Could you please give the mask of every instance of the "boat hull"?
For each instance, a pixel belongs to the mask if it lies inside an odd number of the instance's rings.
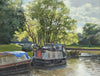
[[[30,72],[31,68],[31,60],[28,60],[26,61],[15,63],[3,65],[0,65],[0,76],[9,76],[22,73],[26,72]]]
[[[66,65],[66,58],[56,59],[47,59],[49,60],[44,59],[34,58],[32,61],[32,66],[36,68],[40,68],[44,67],[42,68],[46,67],[50,67],[57,66]]]

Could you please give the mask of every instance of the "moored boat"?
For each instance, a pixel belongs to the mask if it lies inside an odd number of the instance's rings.
[[[7,76],[15,74],[17,74],[25,72],[29,72],[31,68],[31,60],[27,54],[26,52],[22,51],[11,51],[9,52],[0,52],[0,76]]]
[[[32,65],[35,67],[49,67],[56,66],[65,65],[66,63],[67,56],[66,58],[66,56],[65,49],[62,44],[45,44],[42,48],[37,50],[34,52],[34,56],[32,58]]]

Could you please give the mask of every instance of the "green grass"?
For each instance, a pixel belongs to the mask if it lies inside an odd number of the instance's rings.
[[[100,45],[98,46],[90,46],[90,47],[87,45],[68,45],[64,46],[67,48],[71,48],[84,49],[100,49]],[[100,54],[100,51],[78,51],[81,53],[87,53],[96,54]]]
[[[21,51],[22,47],[18,45],[12,44],[8,44],[10,45],[0,45],[0,52],[11,51]],[[30,57],[34,56],[33,55],[33,52],[27,52]]]
[[[11,51],[21,51],[21,46],[13,44],[8,44],[10,45],[0,45],[0,52]]]
[[[93,45],[89,47],[88,45],[67,45],[64,47],[69,48],[73,48],[86,49],[100,49],[100,45],[96,46],[93,46]]]

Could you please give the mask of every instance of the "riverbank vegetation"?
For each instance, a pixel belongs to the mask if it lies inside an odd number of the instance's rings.
[[[92,46],[88,45],[65,45],[65,48],[75,48],[79,49],[77,48],[82,49],[100,49],[100,45],[90,45]]]
[[[79,51],[79,53],[85,53],[96,54],[100,54],[100,51]]]
[[[78,34],[79,40],[78,44],[83,45],[87,45],[88,46],[89,44],[90,48],[92,45],[95,49],[95,46],[100,46],[100,25],[93,23],[86,23],[83,28],[83,33],[82,34]]]

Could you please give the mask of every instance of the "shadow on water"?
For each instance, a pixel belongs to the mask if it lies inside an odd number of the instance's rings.
[[[67,61],[67,65],[65,66],[66,65],[62,66],[59,66],[58,68],[58,66],[50,68],[40,69],[32,69],[30,73],[27,74],[27,73],[16,75],[17,76],[100,76],[100,59],[99,61],[100,57],[95,58],[93,57],[79,57],[81,58],[73,59],[68,59]]]
[[[8,76],[32,76],[31,73],[32,72],[25,72],[27,73],[23,73],[14,75],[15,74],[11,75],[5,75]]]
[[[34,70],[44,70],[48,71],[53,70],[63,69],[66,68],[66,65],[60,65],[62,66],[58,66],[48,67],[36,68],[33,67]]]

